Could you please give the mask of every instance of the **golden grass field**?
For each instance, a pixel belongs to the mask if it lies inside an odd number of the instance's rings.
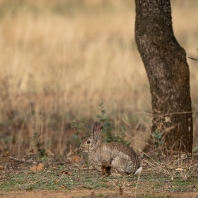
[[[36,1],[32,0],[0,0],[0,105],[0,123],[1,151],[7,150],[16,154],[24,153],[34,146],[31,138],[35,132],[39,133],[44,143],[45,148],[57,153],[63,154],[69,139],[69,124],[73,119],[78,120],[84,119],[89,120],[96,120],[99,113],[98,104],[104,102],[106,110],[110,117],[115,120],[115,124],[119,126],[123,118],[129,121],[133,131],[137,129],[136,126],[140,123],[145,126],[140,129],[144,132],[150,124],[151,117],[146,114],[151,111],[149,85],[143,64],[137,50],[134,38],[135,8],[133,0],[43,0]],[[197,27],[198,7],[198,2],[194,0],[189,1],[183,0],[172,0],[172,8],[173,26],[176,38],[185,49],[188,55],[196,58],[198,45],[197,41],[198,31]],[[198,62],[188,59],[191,75],[191,93],[194,116],[194,129],[197,137],[198,121],[197,117],[198,95]],[[194,147],[198,145],[198,138],[195,137]]]

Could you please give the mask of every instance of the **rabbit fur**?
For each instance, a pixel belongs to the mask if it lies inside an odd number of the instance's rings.
[[[82,142],[80,146],[80,151],[88,153],[88,157],[93,166],[95,166],[98,170],[99,168],[102,170],[102,174],[105,174],[110,175],[111,173],[111,168],[115,169],[117,171],[122,174],[136,174],[140,173],[142,169],[141,165],[141,161],[140,159],[132,148],[120,143],[114,142],[106,143],[102,143],[101,136],[101,130],[102,126],[101,123],[97,122],[93,124],[92,123],[90,133],[91,131],[91,136],[87,138],[85,138]]]

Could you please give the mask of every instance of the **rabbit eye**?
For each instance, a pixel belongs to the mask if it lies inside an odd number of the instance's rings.
[[[90,144],[90,140],[87,140],[87,144]]]

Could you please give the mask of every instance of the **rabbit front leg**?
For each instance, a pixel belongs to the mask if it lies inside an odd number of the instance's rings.
[[[111,167],[109,166],[108,165],[105,169],[107,175],[108,177],[111,173]]]
[[[102,175],[105,175],[106,169],[106,168],[103,164],[101,167]]]
[[[102,167],[101,165],[102,175],[105,175],[105,173],[108,177],[111,173],[111,166],[102,165]]]

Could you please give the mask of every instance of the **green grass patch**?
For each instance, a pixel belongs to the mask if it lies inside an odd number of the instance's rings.
[[[119,194],[121,188],[126,195],[129,191],[134,194],[137,183],[138,177],[136,176],[120,176],[112,174],[111,176],[107,177],[101,175],[101,173],[96,170],[90,169],[81,169],[73,164],[57,165],[52,163],[40,172],[34,172],[29,168],[33,165],[28,164],[24,164],[23,167],[20,167],[16,170],[5,170],[1,176],[4,179],[0,181],[0,190],[5,191],[27,190],[25,191],[40,190],[64,191],[73,190],[89,190],[91,191],[98,190],[102,192],[95,195],[97,197],[107,197],[105,190],[109,190],[115,193]],[[159,198],[168,197],[168,194],[175,193],[191,192],[197,189],[198,178],[192,176],[185,180],[181,177],[177,177],[172,180],[170,176],[163,174],[155,173],[157,174],[150,173],[143,171],[138,184],[137,191],[138,197],[151,198]]]

